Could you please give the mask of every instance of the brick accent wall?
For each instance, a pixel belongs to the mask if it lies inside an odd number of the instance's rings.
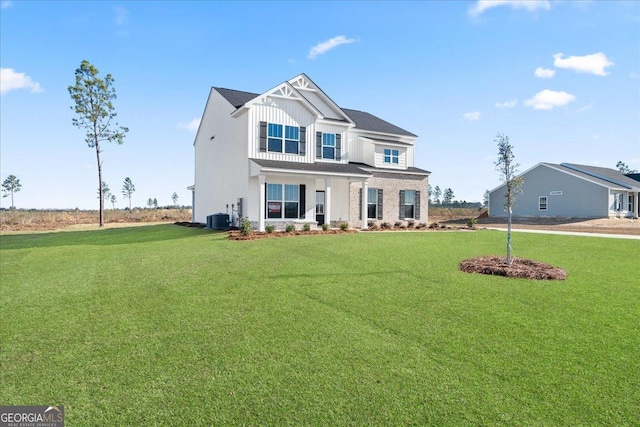
[[[379,224],[387,222],[393,225],[398,221],[402,221],[405,225],[408,221],[399,218],[399,196],[400,190],[415,190],[420,191],[420,218],[415,220],[416,224],[421,223],[428,223],[428,176],[392,173],[375,172],[369,180],[368,188],[375,188],[383,190],[383,219],[379,220],[369,219],[368,222],[375,222]],[[361,182],[351,182],[350,189],[349,226],[353,228],[360,228],[361,224],[360,213],[360,201],[359,192],[362,188]]]

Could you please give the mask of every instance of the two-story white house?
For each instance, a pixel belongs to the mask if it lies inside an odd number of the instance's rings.
[[[193,222],[205,222],[208,214],[227,213],[234,217],[248,217],[256,229],[263,231],[269,223],[280,229],[287,224],[328,224],[334,227],[346,221],[352,227],[366,228],[370,221],[393,223],[399,221],[428,222],[428,171],[414,167],[414,147],[416,135],[370,114],[360,111],[341,108],[306,75],[302,74],[261,94],[213,87],[210,92],[195,140],[195,181],[193,187]]]

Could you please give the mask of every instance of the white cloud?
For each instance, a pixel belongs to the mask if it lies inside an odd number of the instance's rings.
[[[514,100],[503,102],[504,103],[496,102],[495,105],[498,108],[512,108],[516,106],[517,105],[517,101],[516,99],[512,99]]]
[[[195,118],[186,124],[182,123],[178,123],[177,128],[177,129],[182,130],[186,130],[191,132],[195,132],[198,130],[201,120],[200,118]]]
[[[537,67],[534,73],[536,77],[543,78],[551,78],[555,75],[556,71],[551,69],[546,69],[541,67]]]
[[[463,114],[463,118],[466,120],[471,121],[476,121],[480,119],[481,115],[481,113],[476,111],[477,112],[468,112]]]
[[[30,76],[23,73],[19,73],[10,68],[0,68],[0,94],[6,93],[12,90],[27,88],[30,88],[32,93],[42,92],[43,90],[38,82],[33,82]]]
[[[531,106],[535,109],[540,110],[550,110],[556,107],[564,106],[571,102],[575,99],[575,96],[563,91],[554,91],[546,89],[540,92],[539,92],[531,99],[524,102],[525,105]]]
[[[532,13],[538,9],[550,10],[551,6],[550,2],[547,0],[479,0],[469,8],[469,14],[475,17],[480,15],[489,9],[502,6],[507,6],[513,9],[524,9]]]
[[[601,76],[605,76],[609,74],[605,71],[605,68],[613,66],[615,64],[609,60],[604,53],[600,52],[594,54],[582,56],[572,56],[565,58],[563,53],[560,53],[553,55],[554,59],[554,66],[558,68],[572,69],[577,72],[584,73],[589,73]]]
[[[1,1],[0,2],[0,8],[2,9],[6,9],[12,6],[12,4],[13,4],[11,0],[3,0]]]
[[[355,39],[349,39],[342,35],[340,35],[320,43],[311,48],[308,55],[308,59],[316,59],[319,55],[323,54],[332,49],[340,45],[344,44],[348,44],[352,43],[356,41]]]

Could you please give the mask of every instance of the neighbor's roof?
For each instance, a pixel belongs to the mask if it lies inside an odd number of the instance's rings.
[[[361,130],[405,136],[416,137],[418,136],[369,113],[350,109],[340,108],[356,124],[356,128]],[[260,95],[258,94],[230,89],[213,87],[219,93],[232,105],[237,109]]]
[[[633,179],[614,169],[585,165],[565,163],[559,164],[544,163],[556,168],[562,169],[579,177],[593,181],[610,188],[617,188],[636,189],[640,186],[638,182]]]

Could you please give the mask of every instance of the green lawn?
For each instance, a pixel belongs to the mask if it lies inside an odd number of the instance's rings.
[[[638,278],[639,241],[515,233],[514,255],[550,263],[569,271],[567,281],[543,282],[459,273],[458,261],[475,256],[504,253],[505,233],[494,231],[463,232],[369,233],[228,242],[225,234],[169,225],[93,231],[0,236],[0,405],[64,405],[68,426],[122,425],[397,425],[476,426],[480,425],[599,426],[638,425],[640,402],[640,286]]]

